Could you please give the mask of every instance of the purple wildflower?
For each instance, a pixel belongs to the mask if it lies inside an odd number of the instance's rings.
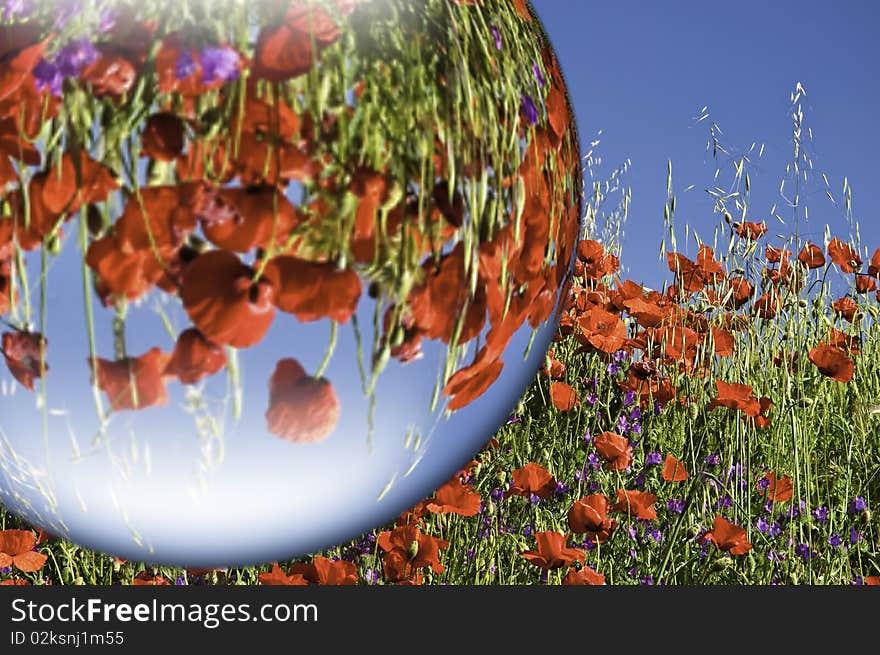
[[[209,47],[202,48],[200,55],[200,60],[202,67],[202,83],[207,84],[217,81],[229,82],[238,79],[240,73],[238,68],[239,56],[236,51],[228,47]]]
[[[825,523],[829,515],[829,508],[826,506],[822,506],[813,510],[812,513],[813,518],[821,524]]]
[[[185,577],[181,574],[179,575],[178,575],[175,581],[175,585],[178,586],[182,586],[186,584]]]
[[[502,41],[500,31],[496,27],[492,26],[491,29],[491,33],[497,50],[501,51],[502,47]]]
[[[684,510],[685,502],[683,499],[669,499],[666,504],[668,510],[677,514],[682,514]]]
[[[768,534],[772,537],[775,537],[781,534],[782,529],[779,522],[774,522],[770,527]]]
[[[99,53],[92,43],[88,39],[84,38],[69,43],[59,50],[53,62],[57,68],[59,73],[63,77],[74,77],[78,76],[82,68],[92,63],[99,57]]]
[[[629,356],[625,350],[619,350],[612,354],[612,358],[615,362],[620,363],[627,361]]]
[[[662,463],[663,459],[662,454],[658,451],[649,452],[646,458],[645,463],[646,466],[658,465]]]
[[[558,481],[556,487],[554,491],[555,494],[564,494],[568,493],[569,489],[567,485],[560,481]]]
[[[836,533],[832,533],[828,538],[828,542],[831,546],[835,548],[839,548],[842,544],[842,540],[840,536]]]
[[[35,82],[35,88],[39,91],[49,90],[53,96],[61,96],[62,77],[56,65],[42,58],[34,68],[32,72]]]
[[[600,470],[602,465],[601,460],[596,453],[590,453],[587,459],[591,467],[595,470]]]
[[[854,545],[862,540],[862,536],[860,532],[856,528],[852,528],[850,532],[850,544]]]
[[[799,543],[795,549],[795,553],[806,563],[813,558],[815,554],[810,548],[808,544],[804,543]]]
[[[538,121],[538,113],[534,102],[530,96],[526,94],[523,94],[521,99],[522,105],[522,112],[527,122],[531,125],[536,125]]]
[[[639,581],[641,585],[646,586],[653,586],[654,584],[653,577],[650,573],[645,577],[640,579]]]
[[[521,533],[525,536],[529,536],[533,534],[533,530],[531,526],[529,525],[525,525]]]
[[[758,481],[758,486],[761,491],[765,491],[769,488],[770,482],[768,478],[764,477],[763,477]]]
[[[621,366],[615,362],[613,362],[608,365],[607,370],[608,374],[614,376],[618,374],[621,370]]]
[[[177,79],[181,81],[187,79],[197,71],[198,67],[190,51],[188,50],[181,50],[178,56],[175,68],[175,75]]]
[[[627,532],[629,536],[633,541],[637,540],[637,531],[635,527],[636,526],[631,525],[627,528]]]
[[[634,390],[629,390],[625,393],[623,402],[624,406],[628,406],[633,405],[636,398],[636,394]],[[640,413],[639,416],[640,418]]]
[[[658,543],[662,542],[662,533],[659,528],[653,527],[648,527],[646,530],[646,535],[654,541]]]
[[[852,514],[858,513],[867,510],[867,504],[865,500],[862,496],[856,496],[850,504],[849,509],[849,513]]]
[[[616,428],[619,433],[623,433],[627,431],[629,426],[627,419],[625,415],[620,415],[616,423]]]
[[[760,517],[756,523],[756,528],[760,533],[765,534],[769,531],[770,527],[769,523],[765,517]]]
[[[546,81],[537,63],[538,62],[533,62],[533,71],[534,77],[539,86],[542,87],[546,86]]]
[[[714,508],[719,509],[728,508],[733,506],[733,500],[729,494],[725,494],[715,503]]]
[[[368,568],[364,570],[364,578],[367,583],[373,585],[377,583],[380,579],[380,575],[378,569]]]
[[[663,407],[662,403],[659,401],[655,401],[654,404],[653,410],[655,415],[658,416],[662,413]]]
[[[529,502],[534,505],[538,504],[541,500],[539,496],[533,493],[530,493],[529,498]]]
[[[598,397],[596,393],[590,392],[586,397],[586,402],[591,406],[595,406],[598,401]]]
[[[717,453],[713,453],[705,457],[704,461],[708,466],[712,467],[717,466],[720,462],[720,457]]]

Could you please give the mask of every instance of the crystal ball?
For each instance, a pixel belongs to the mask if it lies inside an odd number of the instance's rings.
[[[180,566],[236,566],[288,559],[344,542],[393,519],[444,483],[487,442],[509,415],[541,364],[553,334],[581,228],[582,185],[578,139],[561,67],[535,13],[524,0],[296,0],[288,2],[62,3],[46,0],[8,8],[0,26],[0,174],[3,184],[0,224],[0,505],[58,537],[127,559]]]

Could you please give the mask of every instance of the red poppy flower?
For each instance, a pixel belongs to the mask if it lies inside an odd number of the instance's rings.
[[[128,357],[115,361],[111,361],[100,358],[96,358],[97,380],[92,382],[107,394],[113,411],[142,409],[148,407],[166,405],[168,398],[163,376],[170,354],[163,352],[158,348],[153,348],[139,357]]]
[[[770,246],[767,246],[765,255],[768,262],[771,263],[779,263],[782,261],[786,260],[791,256],[792,252],[786,249],[782,249]]]
[[[291,203],[282,192],[268,185],[220,189],[214,194],[213,201],[199,208],[197,213],[206,238],[219,248],[244,253],[258,247],[271,251],[283,247],[290,233],[302,220]]]
[[[565,369],[565,364],[556,359],[552,350],[549,350],[546,356],[545,364],[542,370],[543,374],[548,377],[555,380],[560,380],[564,377]]]
[[[858,274],[855,278],[855,288],[857,293],[864,294],[872,292],[877,289],[877,278],[866,275]]]
[[[131,245],[121,240],[113,232],[103,237],[92,242],[86,253],[86,262],[96,275],[96,290],[105,305],[110,305],[116,299],[134,300],[141,297],[166,277],[166,271],[170,272],[176,251],[173,247],[163,247],[156,253],[148,248],[140,250],[133,249]]]
[[[824,375],[834,380],[845,383],[852,380],[854,373],[854,364],[851,358],[841,349],[823,342],[820,342],[818,346],[810,350],[809,355],[809,359],[819,370]]]
[[[734,352],[735,341],[733,335],[729,332],[721,328],[712,325],[710,329],[713,339],[715,354],[719,356],[732,356]]]
[[[566,383],[558,381],[553,381],[550,386],[550,393],[553,405],[560,411],[568,411],[579,405],[577,393],[571,386]]]
[[[455,476],[436,491],[433,497],[426,502],[426,510],[436,514],[444,514],[449,513],[464,516],[474,516],[479,512],[481,500],[480,494],[474,491],[474,484],[463,484],[458,476]]]
[[[430,566],[435,573],[442,573],[446,569],[439,561],[439,550],[448,547],[449,543],[445,540],[424,534],[415,526],[409,525],[398,527],[391,531],[384,531],[378,536],[377,543],[389,556],[394,553],[403,558],[410,572]]]
[[[142,149],[142,155],[161,161],[172,161],[182,153],[184,145],[184,125],[181,119],[175,114],[163,112],[153,114],[147,118],[141,135]]]
[[[598,435],[594,438],[594,445],[598,454],[606,460],[606,467],[608,471],[623,470],[630,466],[633,460],[632,447],[626,438],[613,432],[606,431]]]
[[[872,256],[871,261],[868,268],[868,274],[876,278],[880,279],[880,248],[877,248]]]
[[[861,313],[855,302],[850,297],[842,297],[832,303],[832,307],[835,313],[841,316],[848,322],[853,323],[861,318]]]
[[[316,556],[311,563],[295,563],[290,567],[288,577],[300,575],[309,584],[328,586],[356,585],[358,581],[358,574],[354,563],[343,560],[333,560],[320,556]]]
[[[688,478],[688,474],[683,464],[669,453],[665,459],[662,474],[662,478],[668,482],[680,482],[685,480]]]
[[[93,62],[85,66],[80,73],[80,79],[89,89],[92,96],[98,98],[109,97],[114,100],[118,100],[132,89],[137,79],[137,70],[134,64],[119,48],[111,46],[98,46],[97,50],[99,55]]]
[[[768,500],[775,502],[787,502],[792,498],[793,492],[793,485],[792,480],[789,476],[785,476],[778,478],[774,472],[767,471],[762,479],[767,481],[766,483],[758,482],[758,487],[764,494]],[[765,488],[764,484],[768,485]]]
[[[168,586],[170,585],[169,581],[162,576],[157,574],[153,574],[145,570],[133,577],[131,585],[136,586]]]
[[[505,498],[515,495],[522,496],[527,498],[534,495],[542,499],[550,498],[557,487],[557,483],[553,476],[541,465],[530,461],[523,467],[512,471],[512,485],[505,493]]]
[[[861,339],[859,335],[850,335],[835,328],[831,328],[828,343],[830,345],[853,354],[860,354],[861,343]]]
[[[829,243],[827,249],[828,254],[834,263],[837,264],[844,273],[854,273],[862,266],[862,261],[857,252],[853,247],[845,243],[835,236]]]
[[[485,293],[482,298],[471,297],[468,281],[465,276],[463,243],[460,242],[448,253],[442,257],[438,267],[432,258],[427,259],[422,268],[425,274],[424,281],[413,288],[408,297],[408,303],[417,327],[430,339],[440,339],[445,343],[449,343],[465,304],[468,303],[459,343],[465,343],[481,331],[485,322],[486,306]],[[494,291],[496,285],[490,285]],[[489,359],[498,359],[494,356]]]
[[[718,407],[723,407],[744,412],[748,416],[757,416],[760,412],[760,401],[752,395],[752,387],[744,384],[729,384],[721,380],[716,380],[716,386],[718,394],[707,406],[710,411]]]
[[[7,579],[0,582],[0,586],[28,586],[32,584],[24,579]]]
[[[269,383],[270,396],[269,405],[266,415],[269,432],[286,440],[298,443],[310,443],[323,440],[333,432],[340,417],[340,403],[335,391],[330,382],[323,378],[317,379],[307,375],[302,367],[295,359],[288,358],[279,360]]]
[[[657,499],[656,495],[645,492],[626,490],[617,490],[617,497],[618,501],[611,509],[611,511],[627,513],[633,518],[651,520],[657,518],[656,510],[654,504]]]
[[[570,569],[568,573],[562,581],[562,585],[605,585],[605,576],[596,572],[595,570],[588,566],[583,566],[578,570]]]
[[[753,311],[758,317],[766,319],[771,319],[775,317],[781,307],[781,302],[779,294],[775,290],[771,290],[759,297],[755,302],[753,306]]]
[[[746,530],[728,521],[719,515],[716,515],[712,531],[707,532],[702,538],[702,541],[710,541],[720,550],[728,552],[733,555],[742,555],[747,553],[753,546],[748,542],[746,535]]]
[[[273,304],[275,289],[273,285],[265,276],[258,281],[253,280],[255,273],[251,268],[243,264],[235,254],[223,250],[206,252],[196,258],[185,271],[181,293],[184,308],[195,325],[206,338],[219,345],[230,345],[237,348],[249,347],[261,341],[274,319],[275,309]]]
[[[750,299],[754,292],[754,288],[747,279],[739,276],[731,276],[728,280],[728,292],[731,294],[726,304],[728,308],[734,309],[738,309],[746,303]]]
[[[769,228],[764,220],[759,223],[745,221],[743,222],[734,222],[732,225],[738,236],[750,240],[756,240],[765,235]]]
[[[607,311],[597,306],[595,306],[578,318],[578,324],[582,332],[583,338],[588,344],[597,350],[610,354],[623,348],[626,342],[626,327],[620,316]]]
[[[491,361],[488,357],[489,351],[485,347],[479,351],[474,363],[457,371],[448,380],[443,389],[443,394],[451,397],[446,409],[454,411],[466,406],[484,393],[497,380],[504,366],[504,362],[497,359]]]
[[[227,362],[227,357],[223,348],[211,342],[196,328],[189,328],[179,335],[173,352],[164,371],[164,375],[174,376],[184,384],[194,384],[205,377],[213,375],[223,368]]]
[[[105,201],[111,192],[118,189],[119,185],[111,171],[103,165],[93,159],[83,149],[78,156],[78,162],[74,162],[73,155],[66,153],[62,156],[60,169],[53,165],[46,174],[46,179],[41,189],[42,203],[48,211],[54,214],[73,213],[83,204],[95,203]]]
[[[286,573],[275,561],[272,565],[271,571],[259,573],[258,580],[261,585],[284,586],[305,586],[309,584],[302,573]]]
[[[346,323],[355,312],[362,292],[362,284],[356,272],[349,268],[341,269],[331,262],[320,263],[312,262],[285,255],[271,259],[266,266],[266,275],[277,281],[277,288],[274,299],[275,305],[282,311],[294,314],[300,322],[306,322],[329,318],[340,323]]]
[[[0,350],[3,354],[10,372],[23,386],[29,390],[34,391],[34,379],[42,377],[48,372],[49,368],[45,360],[47,341],[41,334],[23,331],[7,332],[2,335],[2,346]]]
[[[811,269],[819,268],[824,265],[826,260],[821,248],[809,242],[807,243],[798,255],[798,259],[806,268]]]
[[[8,529],[0,531],[0,568],[13,566],[23,572],[36,572],[44,565],[48,556],[33,550],[36,545],[36,536],[29,530]]]
[[[537,549],[521,552],[522,557],[531,563],[545,570],[554,569],[567,566],[576,561],[583,562],[585,558],[585,552],[579,549],[565,547],[566,535],[555,531],[544,531],[535,533]]]
[[[606,253],[603,245],[597,241],[591,240],[580,240],[577,246],[577,255],[579,260],[583,262],[584,270],[584,276],[592,280],[597,281],[608,275],[614,274],[619,269],[619,260],[616,256]]]
[[[602,494],[592,494],[575,502],[570,509],[567,517],[570,530],[577,534],[586,534],[588,538],[598,544],[604,543],[611,535],[617,524],[615,520],[607,518],[607,513],[609,506],[607,498]]]
[[[277,82],[297,77],[308,71],[320,56],[320,52],[338,39],[341,33],[340,28],[330,15],[322,9],[318,3],[309,1],[295,4],[288,11],[282,24],[272,27],[263,27],[257,38],[253,66],[253,74],[257,77]]]
[[[863,580],[865,585],[870,586],[880,586],[880,576],[866,576]]]

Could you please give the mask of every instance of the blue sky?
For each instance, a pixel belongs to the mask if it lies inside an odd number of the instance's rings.
[[[880,22],[880,4],[875,2],[753,1],[718,3],[681,0],[666,2],[633,1],[595,2],[564,0],[532,0],[562,63],[573,102],[583,147],[602,129],[598,152],[604,159],[606,172],[629,157],[633,163],[628,179],[633,195],[621,259],[631,278],[658,286],[667,273],[658,260],[666,186],[666,161],[672,159],[677,202],[676,221],[698,227],[709,239],[716,220],[705,190],[712,182],[714,167],[705,149],[709,120],[694,125],[693,117],[707,104],[727,144],[745,151],[753,141],[765,144],[764,154],[752,175],[752,220],[764,219],[778,198],[779,183],[792,156],[790,95],[799,80],[808,92],[803,104],[806,124],[812,127],[814,142],[809,146],[816,171],[827,173],[834,196],[840,199],[844,175],[853,189],[853,212],[861,227],[862,244],[871,252],[880,245],[880,227],[872,209],[878,204],[880,133],[872,127],[880,95],[876,82],[880,59],[880,43],[873,31]],[[842,206],[832,206],[819,185],[808,198],[809,220],[800,233],[821,244],[825,223],[831,223],[833,236],[849,237]],[[771,233],[786,233],[789,228],[769,219]],[[695,189],[682,193],[692,183]]]

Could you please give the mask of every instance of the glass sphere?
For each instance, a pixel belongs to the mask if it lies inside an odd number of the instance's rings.
[[[4,187],[0,225],[0,331],[0,505],[55,535],[126,559],[184,566],[233,566],[287,559],[334,545],[389,521],[443,484],[486,443],[507,417],[541,364],[555,326],[579,233],[582,189],[577,135],[559,63],[537,18],[523,0],[354,0],[186,3],[93,3],[74,15],[52,0],[5,12],[0,30],[0,171]]]

